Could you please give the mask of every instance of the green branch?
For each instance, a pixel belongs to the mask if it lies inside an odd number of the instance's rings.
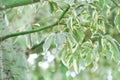
[[[111,0],[116,6],[120,8],[120,6],[115,0]]]
[[[27,57],[31,54],[33,54],[35,49],[39,48],[39,51],[41,47],[42,49],[42,46],[44,42],[44,40],[39,43],[34,45],[30,48],[26,48],[26,49],[25,53]],[[41,52],[42,51],[40,51],[40,52]],[[36,52],[35,51],[35,53],[36,53]]]
[[[58,24],[58,23],[64,16],[69,9],[70,7],[69,5],[63,12],[59,18],[54,24],[41,28],[31,30],[27,31],[20,32],[14,33],[4,36],[0,37],[0,42],[6,39],[17,36],[22,35],[28,34],[40,31],[51,28]]]
[[[37,2],[41,1],[39,0],[0,0],[0,3],[3,5],[0,5],[0,10],[2,10],[15,7],[21,6],[34,3]]]

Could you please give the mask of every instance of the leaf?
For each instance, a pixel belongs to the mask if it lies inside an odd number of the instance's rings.
[[[96,38],[97,38],[98,42],[98,52],[101,52],[102,50],[102,35],[98,33],[97,33],[92,36]]]
[[[107,40],[111,43],[111,50],[113,53],[114,57],[116,61],[120,61],[120,50],[118,46],[115,42],[113,38],[111,36],[107,35],[105,36]]]
[[[74,0],[65,0],[66,2],[67,3],[71,5],[74,4]]]
[[[73,56],[70,51],[70,49],[66,48],[64,48],[64,52],[63,50],[61,58],[63,64],[68,68],[71,68],[73,63]]]
[[[103,8],[105,4],[104,0],[99,0],[99,4],[101,7],[102,8]]]
[[[88,65],[92,62],[93,58],[92,60],[92,54],[91,54],[93,50],[92,49],[92,45],[89,43],[85,42],[84,44],[83,42],[82,48],[84,48],[80,51],[82,51],[81,55],[84,60],[85,60],[85,64]]]
[[[43,43],[45,42],[41,42],[38,44],[34,44],[31,49],[33,53],[41,53],[43,51],[42,46],[43,48]]]
[[[19,46],[23,49],[25,50],[26,48],[26,36],[18,36],[15,41],[14,43]]]
[[[73,36],[78,43],[81,43],[84,37],[84,35],[83,31],[80,31],[80,30],[76,28],[76,29],[73,30]]]
[[[73,67],[76,73],[78,74],[79,72],[78,68],[78,64],[76,60],[77,59],[73,59]]]
[[[91,15],[92,17],[95,11],[95,8],[92,8],[90,5],[89,10],[90,17]]]
[[[50,11],[52,14],[54,12],[57,7],[58,9],[57,3],[52,1],[49,1]]]
[[[43,45],[43,51],[46,51],[44,52],[48,51],[49,47],[50,48],[54,35],[55,34],[52,34],[48,36],[45,41]]]
[[[66,73],[68,69],[67,68],[62,62],[61,60],[60,64],[60,66],[61,64],[60,69],[62,73],[63,79],[61,80],[66,80]]]
[[[107,60],[110,61],[112,60],[112,52],[109,50],[107,50],[106,55]]]
[[[84,38],[82,42],[83,43],[90,40],[92,35],[92,32],[90,28],[86,29],[88,30],[85,30],[84,34]]]
[[[94,46],[94,54],[92,56],[95,61],[98,61],[100,57],[98,53],[98,46],[96,46],[98,45]]]
[[[65,35],[67,38],[70,44],[70,47],[73,48],[75,47],[77,43],[73,36],[69,33],[65,33]]]
[[[79,71],[84,70],[86,66],[86,63],[84,59],[80,59],[79,67]]]
[[[85,63],[86,61],[87,66],[91,64],[93,60],[92,55],[90,52],[86,54]]]
[[[75,10],[75,15],[76,17],[80,15],[84,10],[84,8],[85,10],[84,5],[80,5],[76,7]]]
[[[54,10],[54,7],[51,1],[49,1],[50,11],[52,14]]]
[[[119,13],[116,17],[115,19],[115,23],[119,31],[120,31],[120,11]]]
[[[65,35],[63,33],[60,33],[56,34],[56,40],[55,38],[56,47],[62,47],[64,44],[66,40]]]
[[[98,69],[98,62],[94,61],[93,64],[93,69],[92,67],[91,71],[94,72]]]
[[[62,62],[67,68],[71,68],[72,67],[72,63],[73,59],[71,55],[69,55],[66,59],[66,56],[62,58]]]
[[[67,20],[67,24],[68,28],[72,31],[73,29],[72,25],[73,25],[72,21],[72,17]]]
[[[60,61],[61,69],[62,72],[65,73],[66,73],[67,69],[68,70],[66,66],[61,62],[63,61]]]

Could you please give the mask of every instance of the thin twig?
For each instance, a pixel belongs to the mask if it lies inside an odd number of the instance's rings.
[[[22,35],[33,33],[37,32],[51,28],[58,24],[59,21],[60,23],[60,21],[64,16],[69,9],[70,7],[68,4],[68,6],[63,12],[57,21],[51,25],[41,28],[31,30],[27,31],[20,32],[9,34],[5,36],[0,37],[0,42],[5,40],[6,39],[17,36]]]
[[[116,6],[120,8],[120,5],[116,2],[114,1],[116,0],[111,0]]]

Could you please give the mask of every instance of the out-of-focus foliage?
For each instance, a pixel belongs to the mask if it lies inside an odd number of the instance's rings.
[[[2,42],[0,42],[0,65],[1,63],[0,68],[0,80],[29,80],[30,78],[28,72],[27,60],[24,53],[25,53],[25,49],[21,49],[24,47],[25,48],[23,44],[24,44],[24,39],[23,41],[22,37],[20,42],[22,47],[18,47],[21,45],[17,42],[11,40],[13,39],[9,39]],[[9,34],[9,29],[8,24],[9,26],[8,21],[9,21],[7,16],[4,11],[1,11],[0,14],[0,37],[1,35],[5,35]],[[14,27],[13,30],[14,32]]]
[[[6,22],[8,27],[7,30],[9,30],[9,34],[24,31],[36,29],[40,27],[42,28],[42,27],[53,24],[55,22],[56,22],[60,15],[66,7],[68,3],[70,5],[70,9],[69,10],[59,23],[55,27],[45,30],[31,34],[28,34],[23,36],[19,36],[12,38],[12,44],[16,44],[17,46],[15,47],[20,47],[27,55],[29,62],[31,58],[35,60],[29,64],[31,80],[102,80],[100,79],[107,80],[119,80],[120,78],[119,73],[120,75],[120,64],[119,66],[120,58],[120,1],[118,0],[47,0],[41,0],[41,2],[34,4],[8,9],[5,11],[6,15]],[[33,56],[35,55],[36,57]],[[16,69],[15,67],[14,70]]]

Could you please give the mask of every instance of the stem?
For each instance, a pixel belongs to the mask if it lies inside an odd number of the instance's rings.
[[[44,41],[40,42],[39,44],[33,45],[31,49],[30,50],[32,51],[39,47],[39,46],[43,45]]]
[[[21,6],[34,3],[37,2],[41,1],[39,0],[0,0],[0,3],[4,6],[0,6],[0,10],[2,10],[15,7]]]
[[[64,16],[69,9],[70,7],[69,5],[63,12],[57,21],[51,25],[41,28],[31,30],[27,31],[20,32],[9,34],[5,36],[0,37],[0,42],[5,40],[6,39],[17,36],[22,35],[28,34],[40,31],[51,28],[58,24],[58,23]]]
[[[32,53],[30,52],[34,53],[31,51],[35,51],[34,50],[42,45],[43,45],[44,41],[45,40],[41,41],[40,43],[34,45],[30,48],[26,48],[26,52],[25,53],[27,57]]]
[[[120,5],[116,2],[114,1],[116,0],[110,0],[118,7],[120,7]]]

